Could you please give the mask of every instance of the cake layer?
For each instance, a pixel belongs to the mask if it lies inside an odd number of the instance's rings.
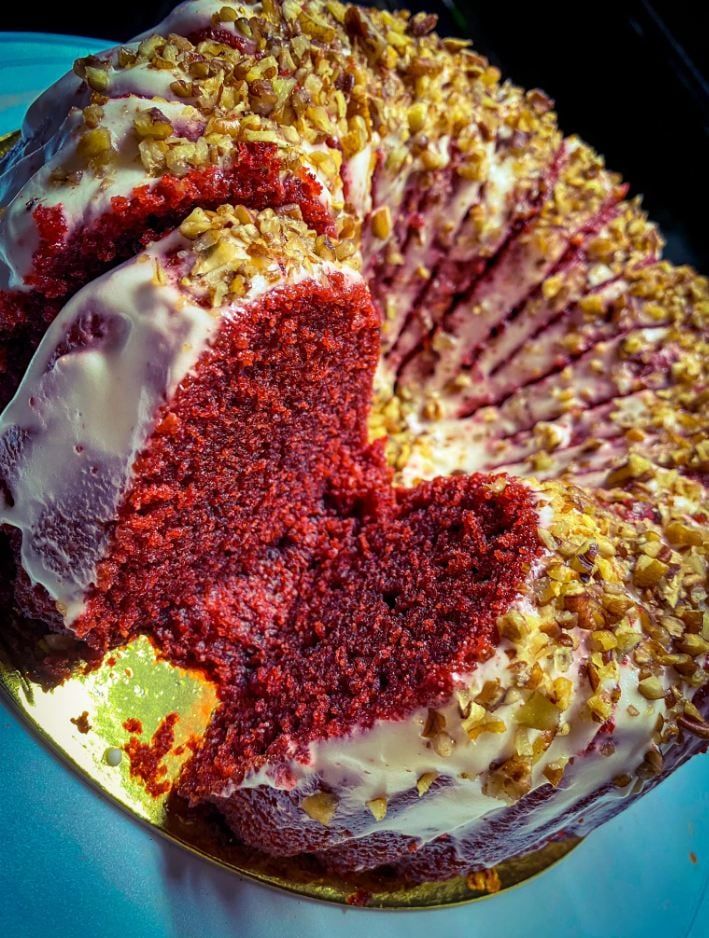
[[[309,749],[328,751],[341,747],[346,761],[354,735],[395,725],[404,746],[411,717],[418,736],[424,725],[417,725],[420,707],[449,698],[459,672],[465,673],[492,655],[497,642],[496,621],[515,601],[539,550],[534,495],[519,484],[476,478],[437,480],[413,490],[387,490],[387,479],[370,470],[350,506],[339,496],[338,514],[327,517],[319,529],[313,555],[314,578],[302,584],[290,617],[277,634],[260,639],[260,665],[241,695],[215,719],[202,754],[198,755],[182,787],[194,799],[230,796],[237,788],[264,785],[292,789],[306,776],[305,789],[312,791],[314,778]],[[429,734],[443,748],[445,733],[438,740],[437,729]],[[366,802],[353,803],[361,813]]]

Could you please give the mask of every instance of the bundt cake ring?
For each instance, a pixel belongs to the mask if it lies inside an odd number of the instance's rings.
[[[88,654],[100,654],[142,632],[174,663],[202,668],[218,686],[220,701],[204,739],[176,785],[191,805],[214,804],[240,840],[278,857],[311,853],[338,874],[386,866],[413,882],[489,867],[563,835],[583,834],[613,815],[707,744],[706,666],[709,632],[706,609],[707,282],[661,259],[661,238],[622,184],[584,142],[560,135],[549,98],[515,88],[463,41],[438,38],[433,16],[380,12],[327,0],[268,0],[251,6],[198,0],[182,4],[151,33],[124,47],[84,60],[33,105],[0,181],[1,329],[0,518],[12,555],[13,603],[24,618],[84,642]]]

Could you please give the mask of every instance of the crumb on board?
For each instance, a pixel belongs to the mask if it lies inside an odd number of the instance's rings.
[[[91,729],[91,725],[89,721],[89,715],[88,711],[83,711],[79,716],[70,718],[70,722],[75,725],[79,733],[84,734],[88,734]]]
[[[469,873],[466,879],[466,884],[469,890],[490,893],[497,893],[502,887],[500,878],[496,868],[482,870]]]
[[[179,718],[178,714],[173,712],[167,715],[160,724],[149,743],[142,743],[136,736],[132,736],[123,748],[130,760],[130,773],[131,777],[141,782],[148,793],[156,798],[167,793],[170,788],[170,783],[165,777],[167,773],[167,767],[162,760],[170,751],[174,742],[174,727]]]

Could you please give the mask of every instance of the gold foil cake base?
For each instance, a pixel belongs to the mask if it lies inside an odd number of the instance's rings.
[[[0,157],[4,156],[14,145],[19,139],[20,135],[20,131],[13,131],[4,134],[0,134]]]
[[[318,900],[394,909],[435,907],[472,901],[521,883],[566,855],[579,842],[573,839],[551,844],[542,850],[507,862],[484,874],[410,886],[394,880],[364,874],[345,879],[323,874],[313,860],[274,860],[235,842],[218,818],[186,811],[177,799],[168,795],[153,796],[146,791],[145,782],[131,774],[132,761],[125,749],[131,740],[148,745],[168,714],[177,714],[170,751],[159,761],[160,771],[156,777],[160,783],[175,781],[182,764],[191,755],[190,740],[201,737],[217,700],[214,688],[200,675],[181,669],[157,657],[149,640],[142,637],[109,654],[100,667],[86,672],[81,670],[50,691],[34,681],[8,651],[0,649],[0,683],[23,716],[40,736],[93,784],[136,817],[192,851],[247,878]]]

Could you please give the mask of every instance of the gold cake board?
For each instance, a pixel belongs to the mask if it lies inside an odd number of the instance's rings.
[[[20,138],[20,131],[12,131],[4,134],[0,134],[0,157],[4,156]]]
[[[123,726],[126,720],[138,719],[142,726],[141,741],[148,742],[167,714],[178,713],[174,743],[164,763],[169,781],[174,781],[189,754],[188,739],[202,735],[216,701],[215,689],[199,676],[158,659],[148,639],[140,637],[123,648],[109,654],[98,669],[77,673],[49,691],[31,678],[21,663],[0,646],[0,686],[32,729],[89,782],[132,815],[190,851],[248,879],[317,900],[350,904],[364,902],[371,909],[426,909],[471,902],[508,889],[534,877],[569,853],[579,842],[578,837],[555,842],[538,851],[504,862],[477,882],[459,876],[446,881],[412,885],[362,874],[347,879],[323,874],[315,865],[309,867],[307,860],[275,860],[233,841],[213,819],[175,811],[168,796],[152,797],[130,773],[130,761],[122,750],[131,735]],[[20,135],[16,132],[0,136],[0,157],[9,151]],[[185,747],[179,756],[173,751]]]

